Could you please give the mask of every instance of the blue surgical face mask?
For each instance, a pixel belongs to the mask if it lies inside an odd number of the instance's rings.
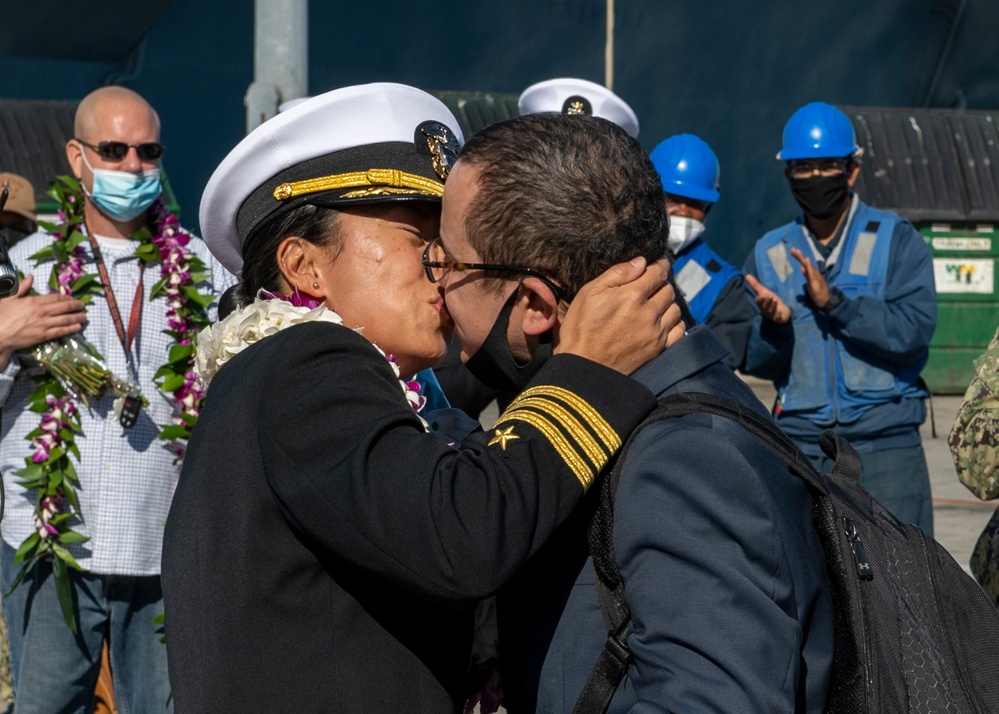
[[[83,161],[93,174],[93,186],[91,192],[84,191],[93,203],[106,215],[115,220],[123,222],[131,221],[149,208],[162,192],[159,168],[136,173],[96,168],[92,167],[83,152]]]

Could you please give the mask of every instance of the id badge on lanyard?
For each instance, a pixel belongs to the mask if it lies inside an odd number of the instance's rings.
[[[98,244],[93,235],[89,235],[89,240],[101,279],[113,322],[120,341],[125,353],[126,361],[137,382],[138,376],[132,357],[132,346],[141,326],[141,316],[144,299],[144,288],[143,279],[145,264],[140,262],[139,280],[133,300],[127,332],[113,292],[106,266]],[[114,407],[120,425],[126,429],[134,427],[141,413],[142,403],[141,395],[137,393],[131,393],[115,400]]]

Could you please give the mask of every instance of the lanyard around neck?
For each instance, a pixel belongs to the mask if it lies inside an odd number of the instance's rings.
[[[96,239],[93,235],[88,235],[94,257],[103,285],[104,291],[116,330],[125,353],[126,360],[132,366],[132,346],[135,338],[139,332],[144,294],[143,276],[145,264],[140,261],[139,272],[139,280],[133,300],[127,333],[124,327],[123,321],[112,288],[105,262]]]

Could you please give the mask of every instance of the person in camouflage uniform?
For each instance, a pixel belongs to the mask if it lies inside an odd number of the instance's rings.
[[[981,500],[990,500],[999,497],[999,329],[983,355],[975,361],[976,374],[968,388],[949,437],[948,442],[960,481]],[[970,567],[976,578],[992,599],[999,607],[999,509],[996,510],[977,542],[970,561]]]

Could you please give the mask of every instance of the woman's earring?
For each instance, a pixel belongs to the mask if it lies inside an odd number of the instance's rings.
[[[313,284],[312,285],[314,290],[318,290],[320,286],[318,282],[313,282]]]

